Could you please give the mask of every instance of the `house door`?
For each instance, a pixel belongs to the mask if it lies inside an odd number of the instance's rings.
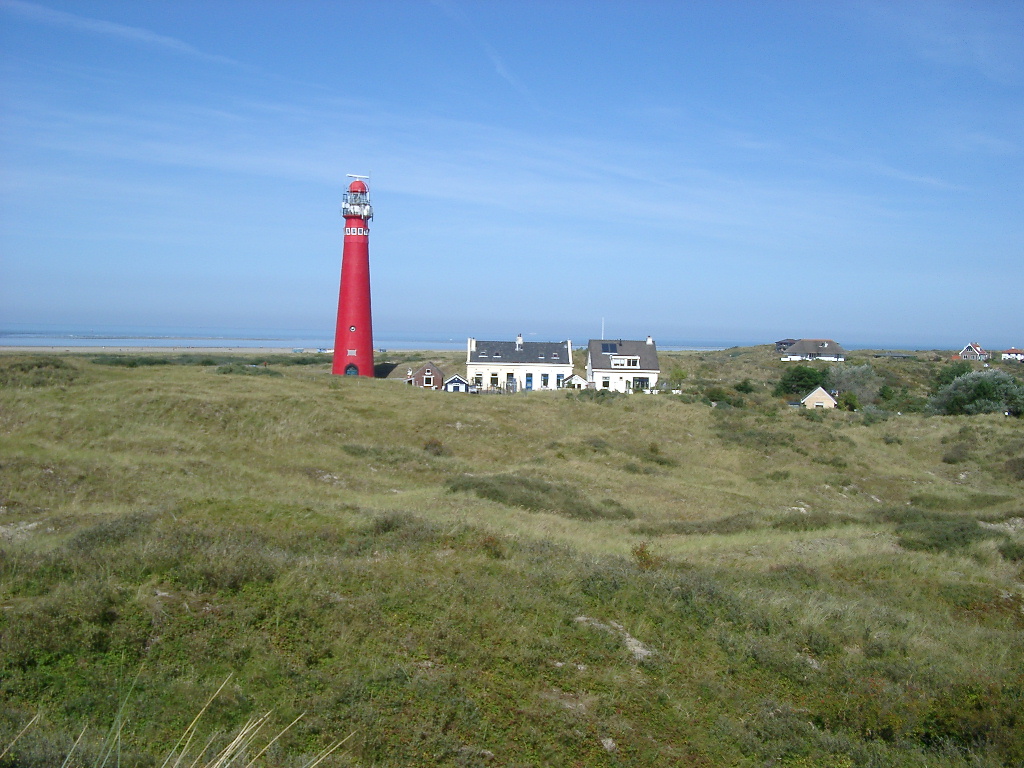
[[[525,388],[528,392],[533,389],[533,373],[527,373],[525,377]]]

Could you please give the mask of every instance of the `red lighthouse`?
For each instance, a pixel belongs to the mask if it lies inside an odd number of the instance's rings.
[[[344,244],[332,373],[338,375],[355,375],[372,377],[374,373],[370,294],[368,240],[369,233],[368,222],[373,217],[367,186],[361,177],[355,177],[344,196],[341,210],[345,220]]]

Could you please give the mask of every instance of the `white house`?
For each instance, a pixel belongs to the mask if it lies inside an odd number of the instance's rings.
[[[824,389],[820,385],[800,401],[805,408],[834,409],[837,405],[837,400]]]
[[[512,391],[553,390],[561,388],[565,379],[573,375],[572,349],[570,340],[558,342],[524,342],[521,333],[514,342],[494,341],[485,341],[468,338],[466,363],[467,379],[481,389]]]
[[[1002,352],[1001,353],[1001,360],[1015,360],[1019,362],[1024,362],[1024,350],[1015,348],[1011,348]]]
[[[780,361],[805,361],[818,360],[836,362],[845,361],[845,350],[836,342],[830,339],[800,339],[785,349]]]
[[[587,380],[595,389],[607,389],[620,392],[630,392],[649,389],[657,383],[660,375],[660,368],[656,346],[651,336],[647,336],[647,341],[591,339],[588,344],[587,365]]]

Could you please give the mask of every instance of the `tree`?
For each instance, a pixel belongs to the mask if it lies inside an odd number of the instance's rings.
[[[790,394],[805,394],[813,391],[816,387],[824,385],[827,374],[825,370],[802,365],[797,365],[787,370],[774,389],[775,396],[784,396]]]
[[[938,392],[929,402],[929,407],[936,413],[952,415],[1005,412],[1017,417],[1024,415],[1024,386],[1017,379],[1002,371],[989,370],[969,373],[958,376],[942,388]]]
[[[936,375],[932,387],[933,394],[937,394],[943,387],[949,384],[957,378],[972,371],[971,364],[967,361],[961,360],[942,367]]]
[[[827,379],[827,389],[840,392],[841,394],[850,393],[858,404],[867,404],[875,402],[877,398],[882,385],[882,378],[867,364],[854,366],[848,365],[834,365],[829,368]]]

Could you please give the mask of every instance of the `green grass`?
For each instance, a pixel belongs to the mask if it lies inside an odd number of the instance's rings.
[[[809,422],[768,395],[782,365],[759,349],[677,355],[692,402],[671,395],[584,399],[549,392],[490,398],[412,390],[393,381],[332,378],[326,364],[258,366],[281,375],[217,375],[217,365],[252,365],[248,358],[135,366],[79,356],[0,356],[0,749],[39,714],[0,765],[60,765],[85,728],[73,759],[92,766],[102,757],[111,725],[120,722],[120,765],[157,766],[225,677],[232,679],[203,715],[212,738],[208,759],[251,719],[270,711],[281,726],[306,713],[264,756],[264,765],[296,766],[353,733],[322,765],[669,765],[1006,766],[1024,763],[1024,564],[1024,497],[1016,462],[1024,456],[1018,421],[994,417],[895,416],[873,423],[854,413],[829,413]],[[885,360],[895,384],[919,392],[939,364]],[[711,408],[700,393],[747,381],[742,408]],[[957,463],[943,460],[956,444],[968,447]],[[638,658],[631,638],[653,652]]]

